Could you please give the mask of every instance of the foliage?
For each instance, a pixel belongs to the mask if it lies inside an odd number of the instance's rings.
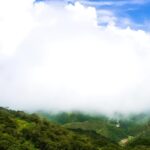
[[[145,117],[140,123],[140,116],[133,116],[129,119],[120,119],[120,127],[116,126],[116,119],[110,119],[104,116],[96,116],[86,115],[78,112],[74,113],[62,113],[52,116],[52,114],[48,120],[43,118],[36,114],[28,114],[22,111],[15,111],[0,107],[0,150],[142,150],[150,150],[150,120]],[[118,143],[122,140],[128,142],[120,146]],[[56,122],[49,121],[50,119]]]
[[[97,150],[104,147],[108,146],[110,147],[111,145],[119,148],[119,145],[104,137],[99,135],[95,132],[91,132],[87,131],[87,132],[81,130],[80,132],[68,130],[61,126],[50,122],[37,116],[36,114],[28,114],[21,111],[17,111],[9,110],[5,108],[0,108],[0,150]]]
[[[124,116],[120,114],[116,114],[116,116],[111,118],[103,115],[90,115],[78,112],[67,113],[67,112],[63,113],[59,113],[54,115],[52,114],[44,113],[40,112],[40,115],[45,117],[52,121],[62,124],[66,128],[80,134],[85,134],[93,138],[95,143],[97,140],[98,142],[97,138],[101,140],[101,144],[104,142],[106,146],[105,146],[101,149],[117,149],[116,145],[106,144],[107,142],[109,143],[114,141],[118,143],[122,146],[123,149],[132,150],[136,149],[134,150],[146,149],[146,150],[150,149],[150,117],[149,113],[136,114],[132,114],[128,116]],[[120,126],[118,127],[116,126],[119,119],[119,121]],[[103,140],[100,139],[103,137]]]

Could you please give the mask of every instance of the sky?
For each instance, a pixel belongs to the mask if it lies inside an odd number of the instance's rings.
[[[149,11],[150,0],[99,0],[66,0],[62,1],[58,0],[36,0],[0,0],[0,106],[23,110],[37,110],[41,109],[49,111],[67,111],[78,110],[87,112],[110,113],[118,112],[127,113],[141,112],[150,110],[150,54]]]

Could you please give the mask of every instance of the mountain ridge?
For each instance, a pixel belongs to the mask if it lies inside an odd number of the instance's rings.
[[[93,116],[82,113],[75,112],[67,113],[68,112],[55,114],[54,116],[46,114],[40,112],[31,114],[21,111],[16,111],[6,108],[0,107],[0,149],[3,150],[65,150],[142,150],[150,150],[150,120],[140,121],[144,119],[142,117],[149,118],[149,116],[140,116],[135,115],[130,118],[120,120],[112,118],[112,119],[106,117],[102,115]]]

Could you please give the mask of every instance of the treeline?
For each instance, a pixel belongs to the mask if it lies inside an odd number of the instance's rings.
[[[96,114],[97,115],[91,114],[87,114],[80,112],[61,112],[57,114],[50,113],[46,112],[38,112],[39,115],[44,117],[51,121],[56,122],[62,125],[66,128],[78,133],[82,134],[86,134],[90,132],[90,136],[96,141],[101,141],[101,137],[103,137],[103,139],[107,137],[107,142],[111,140],[111,142],[114,141],[123,147],[122,148],[122,149],[129,150],[150,150],[150,113],[133,114],[126,116],[120,114],[115,117],[110,118],[104,115],[100,115]],[[117,127],[118,121],[119,119],[119,127]],[[126,142],[122,144],[121,141],[126,141]],[[110,147],[113,149],[116,149],[114,148]]]
[[[62,121],[61,124],[53,123],[44,118],[40,117],[36,114],[28,114],[22,111],[15,111],[0,107],[0,150],[150,150],[150,129],[149,124],[143,126],[143,131],[141,132],[124,146],[120,146],[113,138],[109,138],[101,134],[94,130],[90,130],[89,126],[87,124],[82,124],[82,126],[87,126],[84,128],[66,128]],[[69,119],[66,117],[65,124],[67,121],[72,124],[79,120],[83,123],[87,122],[89,124],[93,121],[96,123],[97,117],[92,120],[92,116],[89,117],[85,115],[79,114],[75,114],[73,115],[69,114]],[[98,120],[99,120],[98,125],[96,124],[96,126],[100,125],[100,119],[102,124],[106,125],[104,124],[108,121],[105,117],[101,116]],[[59,121],[66,116],[65,113],[62,118],[58,117]],[[114,130],[114,134],[119,133]],[[93,128],[96,127],[94,123]],[[88,122],[85,120],[89,119]],[[102,127],[104,126],[99,126]]]
[[[59,125],[50,122],[37,116],[36,114],[32,114],[30,115],[25,113],[21,111],[14,111],[3,108],[0,108],[0,150],[100,150],[98,149],[104,150],[110,148],[120,149],[119,145],[111,141],[106,138],[101,136],[94,133],[94,135],[90,133],[84,133],[80,134],[80,132],[71,131],[64,128]]]

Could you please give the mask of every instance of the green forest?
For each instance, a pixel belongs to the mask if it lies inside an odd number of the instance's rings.
[[[107,117],[103,115],[92,115],[86,114],[79,112],[69,112],[71,113],[64,112],[56,114],[45,112],[38,112],[31,114],[21,111],[17,111],[11,110],[7,108],[0,107],[0,150],[150,150],[150,119],[148,114],[132,115],[126,118],[122,117],[112,118]]]

